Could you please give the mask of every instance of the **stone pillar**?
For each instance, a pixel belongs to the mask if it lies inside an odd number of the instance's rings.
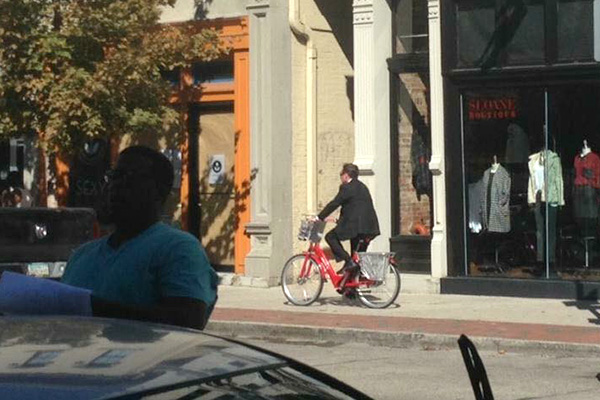
[[[440,0],[429,0],[428,5],[429,27],[429,58],[430,78],[431,128],[432,154],[429,167],[433,175],[433,221],[431,250],[432,278],[439,278],[447,276],[447,246],[446,213],[445,167],[444,124],[444,97],[441,58],[441,35]]]
[[[353,0],[354,67],[355,163],[360,169],[362,180],[370,189],[379,219],[381,234],[371,245],[370,250],[379,251],[388,251],[391,232],[391,172],[390,111],[389,107],[390,79],[386,61],[391,56],[392,46],[392,12],[387,0]]]
[[[286,259],[292,255],[292,237],[290,233],[292,225],[292,185],[291,170],[292,156],[291,111],[291,35],[287,21],[287,2],[262,0],[252,0],[247,6],[249,17],[250,41],[250,122],[251,172],[253,179],[251,186],[251,220],[246,226],[246,232],[251,236],[251,249],[245,260],[245,274],[252,286],[270,286],[278,284],[280,273]]]

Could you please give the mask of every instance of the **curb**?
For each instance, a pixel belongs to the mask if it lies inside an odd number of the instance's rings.
[[[247,322],[213,320],[208,323],[205,332],[231,338],[242,339],[254,339],[281,342],[300,343],[322,346],[338,345],[348,343],[364,343],[374,346],[408,348],[418,348],[426,350],[458,349],[457,341],[459,336],[444,334],[435,334],[412,332],[396,332],[343,328],[316,327],[300,325],[293,325]],[[509,352],[520,353],[550,354],[557,356],[600,357],[600,345],[543,341],[534,341],[474,336],[469,336],[479,350],[493,351],[504,354]]]

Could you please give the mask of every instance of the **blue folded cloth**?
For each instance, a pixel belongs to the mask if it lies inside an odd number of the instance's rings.
[[[91,290],[75,287],[51,280],[5,271],[0,278],[0,312],[7,314],[16,314],[77,315],[91,316]]]

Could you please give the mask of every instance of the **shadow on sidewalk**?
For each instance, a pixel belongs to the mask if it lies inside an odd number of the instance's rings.
[[[314,302],[313,305],[320,306],[325,306],[330,305],[344,307],[355,307],[368,309],[366,306],[362,305],[358,299],[350,299],[342,295],[334,297],[321,297]],[[392,309],[399,308],[400,304],[394,303],[389,306],[385,309]],[[294,305],[288,301],[285,301],[284,304],[288,306],[295,307],[299,307]]]
[[[600,304],[598,301],[598,294],[595,289],[590,292],[586,292],[582,283],[577,281],[576,286],[576,292],[577,296],[576,298],[581,300],[564,301],[563,303],[568,307],[575,307],[580,310],[588,310],[593,314],[595,318],[588,319],[589,323],[596,325],[600,325]]]
[[[588,319],[589,323],[596,325],[600,325],[600,304],[595,301],[565,301],[562,303],[569,307],[575,307],[579,310],[587,310],[594,315],[595,318]]]

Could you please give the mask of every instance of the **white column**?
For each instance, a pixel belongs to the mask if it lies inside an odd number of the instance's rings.
[[[432,154],[429,167],[433,175],[433,221],[431,250],[432,278],[439,278],[447,276],[447,246],[446,213],[445,166],[444,127],[444,100],[441,58],[441,29],[439,0],[429,0],[428,5],[429,27],[429,57],[430,79],[431,126]]]
[[[375,124],[373,107],[374,91],[373,83],[374,79],[374,26],[373,21],[374,17],[373,0],[355,0],[353,4],[354,46],[354,75],[355,117],[355,162],[365,174],[372,175],[375,153],[374,128]]]
[[[389,73],[386,60],[391,56],[392,44],[391,22],[392,18],[390,6],[386,0],[354,0],[353,5],[354,76],[355,154],[354,163],[360,168],[361,174],[360,178],[370,189],[379,219],[381,234],[373,243],[370,250],[379,251],[389,251],[389,239],[391,235],[391,193],[390,146]]]

